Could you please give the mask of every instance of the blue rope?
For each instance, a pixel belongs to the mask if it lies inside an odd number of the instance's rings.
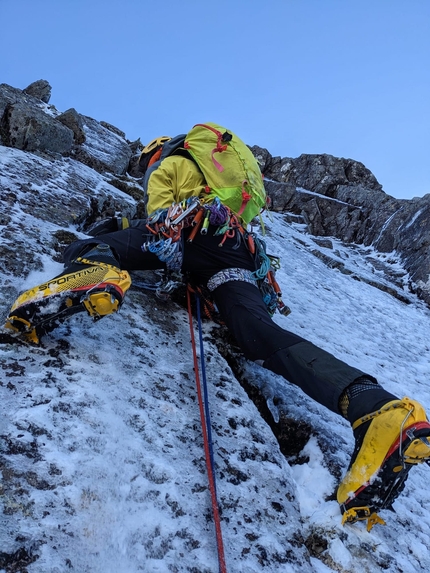
[[[155,254],[161,261],[166,263],[167,267],[172,270],[180,270],[183,262],[183,256],[181,248],[180,241],[172,242],[171,238],[166,239],[162,239],[145,245],[145,249]]]
[[[211,421],[209,407],[209,402],[205,364],[204,349],[202,332],[202,328],[200,306],[200,298],[196,293],[196,306],[198,326],[199,336],[200,354],[201,358],[200,359],[202,375],[203,394],[204,398],[205,420],[207,433],[210,458],[210,462],[212,470],[214,483],[215,492],[216,492],[215,469],[213,448],[211,428]]]

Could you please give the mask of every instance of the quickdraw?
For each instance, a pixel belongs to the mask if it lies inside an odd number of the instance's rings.
[[[171,239],[174,243],[180,240],[182,229],[190,225],[195,216],[195,211],[200,208],[200,200],[196,197],[191,197],[190,199],[173,205],[167,209],[160,209],[156,211],[148,218],[146,227],[155,237]]]
[[[201,208],[200,201],[197,197],[191,197],[185,201],[173,205],[167,209],[158,210],[148,217],[146,227],[154,236],[154,240],[145,242],[141,247],[144,252],[149,251],[154,253],[163,262],[165,262],[168,269],[174,271],[178,271],[181,269],[183,260],[182,245],[180,240],[182,229],[190,226]]]

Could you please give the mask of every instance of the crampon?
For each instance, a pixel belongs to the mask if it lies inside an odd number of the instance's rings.
[[[367,424],[367,429],[356,447],[350,467],[338,490],[337,496],[343,516],[342,524],[366,520],[368,532],[376,524],[386,524],[377,512],[386,509],[391,509],[392,504],[404,488],[406,480],[411,469],[418,464],[430,462],[430,426],[423,407],[419,403],[406,398],[387,403],[383,408],[360,419],[353,426],[354,430],[363,424]]]
[[[85,266],[71,273],[66,273],[21,294],[12,307],[4,328],[14,331],[19,338],[34,344],[39,344],[42,336],[51,331],[70,316],[85,311],[96,321],[111,313],[118,311],[123,301],[125,293],[131,283],[129,274],[110,265],[101,263],[91,266]]]

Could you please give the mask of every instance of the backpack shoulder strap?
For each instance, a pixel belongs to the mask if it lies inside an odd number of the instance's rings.
[[[181,134],[174,137],[170,140],[165,143],[162,147],[162,152],[160,157],[160,161],[169,156],[175,154],[180,149],[184,147],[184,145],[186,134]]]
[[[176,136],[167,142],[162,146],[162,151],[160,156],[158,160],[153,163],[147,170],[145,174],[143,182],[144,197],[144,201],[145,209],[147,204],[148,200],[147,192],[148,182],[151,175],[159,166],[164,159],[169,156],[177,154],[186,154],[190,159],[190,156],[184,148],[184,144],[186,135],[185,134],[181,134]]]

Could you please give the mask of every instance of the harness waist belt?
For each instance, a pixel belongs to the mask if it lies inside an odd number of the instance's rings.
[[[253,272],[249,270],[241,268],[228,268],[220,271],[211,277],[207,284],[207,288],[212,292],[218,287],[223,284],[230,281],[243,281],[252,284],[258,288],[257,281],[254,276]]]

